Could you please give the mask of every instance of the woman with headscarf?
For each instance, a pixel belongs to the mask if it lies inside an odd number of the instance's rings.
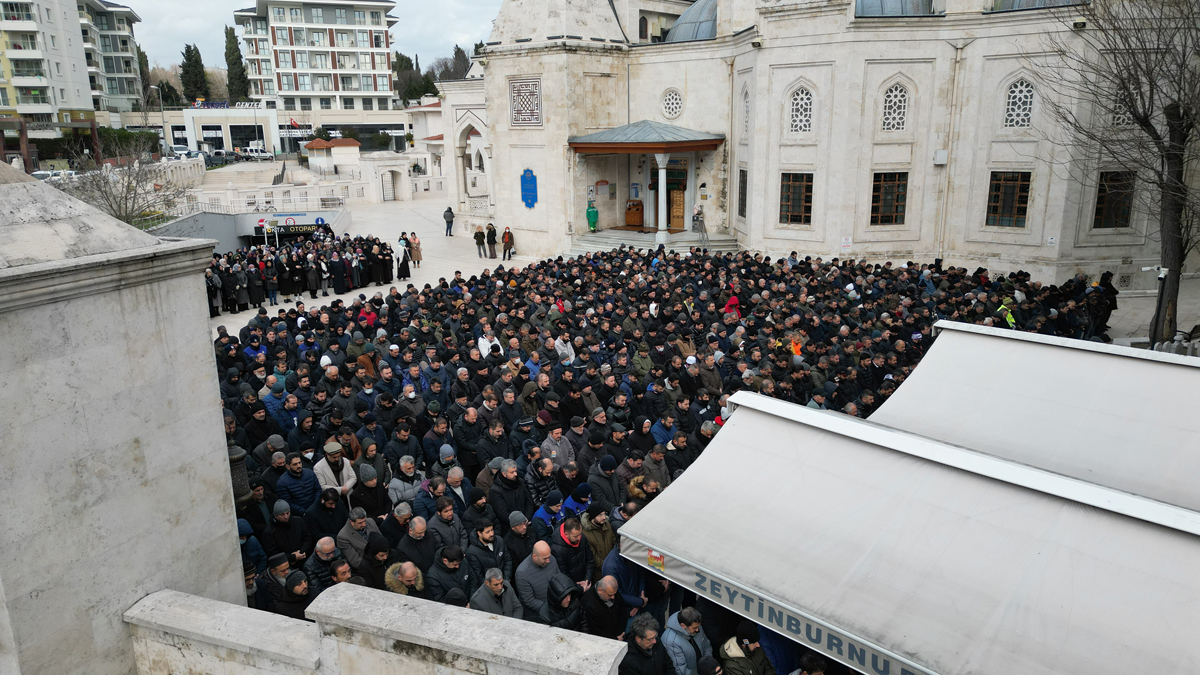
[[[361,249],[356,249],[356,251],[348,257],[348,261],[350,276],[350,287],[353,289],[359,288],[363,286],[363,257]]]
[[[291,290],[295,300],[299,301],[303,295],[305,282],[304,267],[299,254],[293,254],[292,259],[289,265],[289,272],[292,286]],[[293,300],[289,297],[288,302]]]
[[[409,279],[411,276],[409,261],[408,249],[402,246],[400,252],[400,256],[397,268],[397,279],[401,281]]]
[[[408,237],[407,249],[409,256],[414,266],[419,269],[422,259],[422,253],[421,242],[417,234],[414,232]]]
[[[494,259],[497,257],[496,253],[497,233],[494,224],[490,223],[487,226],[486,239],[488,246],[489,254],[489,258]]]
[[[218,273],[221,279],[222,301],[222,308],[228,313],[236,313],[236,279],[233,273],[227,265],[223,262]]]
[[[374,244],[367,255],[370,267],[369,280],[377,286],[382,286],[386,274],[384,265],[385,263],[381,248],[378,244]]]
[[[338,252],[334,251],[331,257],[331,261],[329,267],[335,294],[340,295],[347,293],[346,283],[347,275],[346,263],[340,257]]]
[[[741,313],[739,307],[739,300],[736,295],[732,295],[723,310],[725,314],[733,313],[739,319],[741,319]]]
[[[252,259],[247,263],[246,272],[249,278],[249,303],[257,308],[261,308],[266,296],[264,288],[264,278],[256,260]]]
[[[393,269],[392,265],[395,259],[391,246],[387,244],[382,244],[382,270],[383,278],[382,280],[385,285],[393,283],[394,279]]]
[[[248,289],[249,281],[247,273],[243,270],[240,264],[234,264],[233,271],[235,280],[236,298],[236,308],[238,312],[248,310],[249,306],[249,291]]]
[[[506,227],[502,236],[502,260],[511,260],[515,246],[515,239],[509,227]]]
[[[307,284],[311,299],[316,299],[318,290],[320,284],[321,270],[319,265],[313,253],[309,253],[307,257],[305,269]]]
[[[221,281],[219,276],[215,274],[213,268],[210,267],[205,270],[205,276],[206,290],[209,302],[210,318],[220,316],[221,298]]]
[[[292,290],[292,284],[287,254],[280,253],[276,268],[278,276],[278,295],[282,297],[285,301],[290,298]]]

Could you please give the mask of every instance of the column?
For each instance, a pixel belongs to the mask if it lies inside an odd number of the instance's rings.
[[[657,190],[658,194],[657,219],[657,230],[655,240],[655,244],[667,244],[670,240],[668,229],[669,222],[668,213],[668,206],[669,192],[667,188],[667,167],[670,157],[670,153],[660,153],[655,155],[658,166]]]
[[[483,151],[486,158],[481,168],[485,174],[488,193],[488,199],[489,207],[493,208],[496,204],[496,200],[494,184],[494,174],[492,162],[492,145],[483,147]],[[489,217],[493,217],[494,213],[489,213]]]
[[[466,197],[466,186],[464,156],[462,152],[459,148],[455,147],[454,152],[456,188],[459,206],[459,216],[467,212]],[[431,169],[428,174],[433,174]],[[432,157],[430,162],[432,165]]]

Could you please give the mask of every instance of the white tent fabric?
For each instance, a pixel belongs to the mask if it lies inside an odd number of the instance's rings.
[[[1200,540],[1195,535],[1065,498],[1079,482],[840,415],[812,410],[743,392],[734,395],[737,411],[691,468],[620,530],[623,556],[868,675],[1036,675],[1200,672],[1200,574]]]
[[[937,323],[938,337],[919,365],[890,398],[871,416],[869,421],[1200,512],[1200,492],[1194,485],[1200,473],[1200,416],[1195,405],[1200,392],[1200,359],[1195,358],[944,321]]]

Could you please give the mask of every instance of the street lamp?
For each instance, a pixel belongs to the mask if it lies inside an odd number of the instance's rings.
[[[162,141],[160,141],[160,145],[167,146],[168,134],[165,125],[165,116],[162,98],[160,88],[155,85],[149,85],[149,88],[157,93],[160,104],[160,127],[162,130]],[[160,153],[166,148],[160,147]]]

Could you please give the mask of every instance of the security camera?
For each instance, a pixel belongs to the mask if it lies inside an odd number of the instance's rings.
[[[753,40],[750,45],[754,48],[762,48],[763,44],[763,43],[761,39],[757,40]]]
[[[1086,28],[1087,24],[1086,20],[1080,18],[1074,20],[1072,24],[1072,29],[1077,31],[1082,30]]]

